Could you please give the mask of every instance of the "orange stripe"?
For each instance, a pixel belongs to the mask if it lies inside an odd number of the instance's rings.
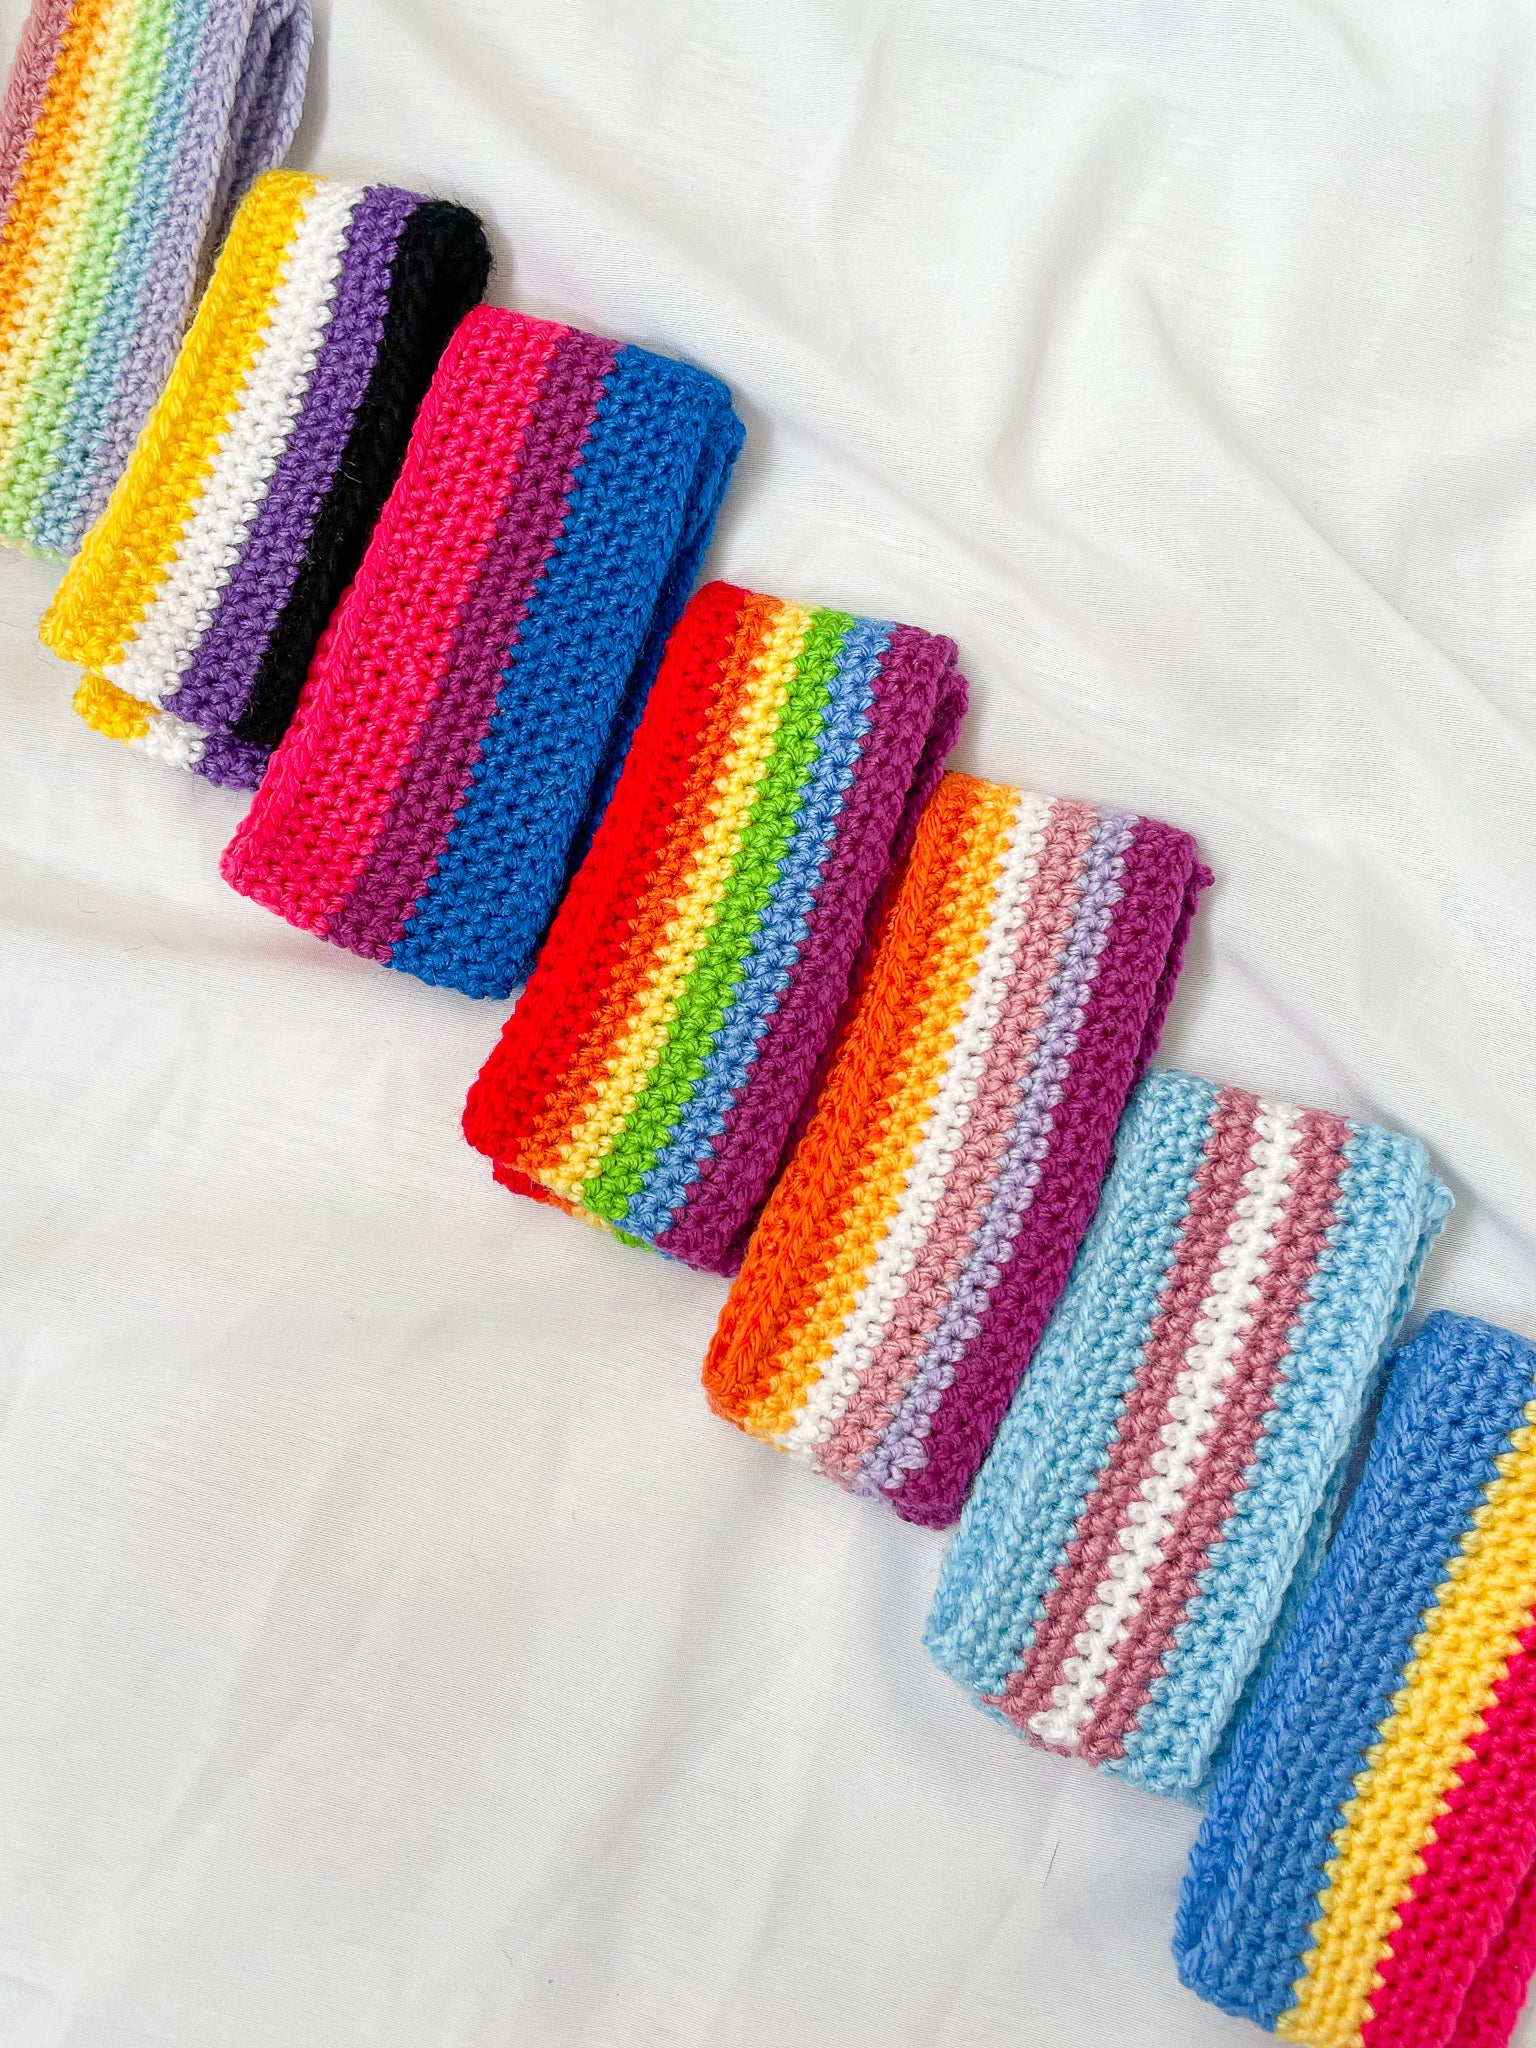
[[[29,296],[21,287],[37,250],[53,225],[53,204],[67,178],[79,141],[69,133],[77,118],[83,81],[101,53],[104,23],[109,10],[125,0],[81,0],[61,41],[36,128],[19,175],[13,204],[0,237],[0,345],[8,338],[23,316]]]
[[[954,774],[945,777],[922,819],[903,878],[883,928],[857,1008],[848,1022],[810,1125],[757,1230],[705,1362],[705,1385],[715,1409],[755,1434],[776,1435],[789,1425],[854,1300],[897,1202],[916,1136],[937,1089],[985,936],[1017,793]]]
[[[755,663],[784,605],[776,598],[753,595],[748,598],[689,767],[687,780],[623,943],[623,954],[604,996],[583,1031],[581,1042],[542,1114],[529,1125],[518,1146],[518,1162],[533,1171],[585,1124],[594,1094],[613,1058],[628,1020],[654,973],[655,955],[696,868],[707,808],[739,723],[751,700]]]

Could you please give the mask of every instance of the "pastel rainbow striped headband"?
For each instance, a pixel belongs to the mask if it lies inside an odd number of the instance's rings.
[[[248,183],[283,157],[300,117],[312,35],[308,0],[33,0],[0,113],[0,539],[35,552],[67,557],[100,513],[167,375],[210,254]]]
[[[1127,1094],[1156,1046],[1205,872],[1189,835],[1156,821],[948,774],[928,809],[813,1115],[753,1240],[705,1361],[704,1384],[717,1413],[845,1486],[932,1527],[954,1521],[1055,1302],[1090,1218]]]
[[[355,186],[288,171],[264,175],[243,202],[177,363],[102,518],[89,533],[40,627],[43,642],[87,671],[74,701],[85,722],[147,754],[229,786],[254,788],[292,715],[317,639],[353,573],[404,456],[414,416],[454,327],[484,290],[491,256],[478,220],[464,208],[385,186]]]
[[[534,975],[469,1098],[464,1129],[507,1185],[585,1214],[696,1266],[727,1272],[734,1267],[823,1064],[871,920],[950,748],[967,699],[951,642],[920,630],[712,584],[696,596],[676,629],[610,807],[554,924]]]
[[[742,433],[725,387],[708,374],[641,349],[483,306],[464,319],[443,356],[362,565],[320,644],[295,717],[221,866],[234,888],[333,944],[470,995],[506,996],[525,978],[581,843],[606,800],[672,626],[703,556]]]
[[[1365,1468],[1329,1556],[1239,1730],[1194,1847],[1177,1914],[1175,1952],[1182,1980],[1213,2003],[1308,2048],[1501,2048],[1514,2031],[1536,1954],[1536,1344],[1479,1322],[1441,1312],[1396,1359]]]
[[[1419,1141],[1312,1110],[1284,1107],[1186,1074],[1157,1070],[1142,1083],[1126,1115],[1103,1198],[1071,1279],[980,1475],[941,1575],[926,1639],[935,1659],[986,1707],[1031,1740],[1168,1795],[1198,1796],[1275,1628],[1315,1568],[1364,1403],[1411,1299],[1423,1259],[1450,1205]]]

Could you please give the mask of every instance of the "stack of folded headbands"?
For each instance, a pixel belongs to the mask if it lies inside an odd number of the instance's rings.
[[[240,196],[259,173],[282,160],[300,118],[311,40],[309,0],[34,0],[0,111],[0,538],[39,552],[67,556],[102,510],[167,375],[206,265]]]
[[[1170,1796],[1209,1802],[1178,1915],[1178,1965],[1201,1995],[1312,2048],[1500,2048],[1536,1957],[1536,1345],[1444,1315],[1385,1364],[1450,1201],[1416,1140],[1151,1066],[1208,873],[1189,834],[1150,818],[944,772],[968,700],[953,641],[917,628],[711,583],[690,600],[743,433],[724,384],[666,356],[482,304],[490,251],[474,214],[408,191],[272,170],[296,125],[311,35],[306,0],[35,0],[0,116],[0,538],[76,556],[42,627],[46,643],[84,671],[75,705],[98,731],[256,798],[222,860],[234,888],[331,944],[472,996],[522,995],[468,1097],[463,1128],[504,1186],[733,1281],[703,1368],[709,1402],[729,1422],[914,1523],[961,1526],[941,1570],[927,1646],[981,1707],[1037,1744]],[[185,341],[195,282],[229,229]]]
[[[64,579],[40,630],[45,643],[86,670],[75,705],[88,724],[145,752],[229,786],[254,788],[291,717],[317,640],[352,575],[402,461],[416,411],[453,329],[484,291],[491,257],[481,226],[466,209],[384,186],[356,187],[288,171],[263,176],[241,207],[177,364],[108,507]]]
[[[498,309],[479,308],[461,323],[438,368],[399,476],[354,581],[319,647],[298,712],[222,865],[233,887],[335,945],[472,995],[506,995],[525,978],[583,837],[601,806],[708,541],[742,433],[724,385],[702,372],[643,350]]]

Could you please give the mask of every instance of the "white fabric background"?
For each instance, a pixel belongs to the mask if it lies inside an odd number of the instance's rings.
[[[1205,2047],[1259,2039],[1179,1990],[1166,1947],[1191,1816],[1019,1742],[969,1708],[918,1647],[942,1543],[841,1495],[711,1419],[696,1374],[722,1288],[502,1195],[456,1133],[461,1097],[505,1015],[326,950],[223,889],[215,868],[240,800],[139,762],[72,720],[69,676],[32,642],[50,571],[1,559],[5,1392],[0,1477],[0,2039],[10,2048],[632,2048]],[[1163,814],[1197,831],[1217,872],[1165,1054],[1226,1079],[1405,1125],[1426,1137],[1461,1199],[1425,1296],[1536,1332],[1536,709],[1530,677],[1536,637],[1536,98],[1531,9],[1461,0],[1125,0],[837,0],[337,0],[323,34],[298,162],[462,196],[495,223],[498,298],[695,358],[730,380],[750,434],[712,566],[756,586],[952,630],[975,688],[962,765]],[[23,5],[0,0],[7,50]]]

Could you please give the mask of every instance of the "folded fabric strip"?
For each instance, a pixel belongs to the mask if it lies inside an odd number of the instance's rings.
[[[1295,1581],[1315,1566],[1367,1393],[1408,1307],[1424,1257],[1450,1205],[1419,1141],[1315,1111],[1284,1107],[1171,1070],[1144,1080],[1126,1114],[1102,1201],[1068,1286],[979,1478],[941,1576],[926,1641],[936,1660],[988,1708],[1035,1741],[1169,1795],[1197,1796]]]
[[[88,724],[146,753],[229,786],[254,788],[291,717],[319,636],[359,563],[370,532],[403,461],[414,416],[452,331],[484,291],[491,257],[481,224],[467,209],[386,186],[358,187],[285,171],[262,177],[243,203],[179,359],[106,510],[62,582],[40,631],[45,644],[86,670],[75,705]]]
[[[419,417],[406,461],[354,581],[321,642],[297,712],[251,810],[223,857],[223,873],[235,888],[331,943],[471,995],[505,996],[524,979],[582,840],[605,800],[676,617],[703,556],[742,432],[723,384],[695,368],[556,324],[482,306],[465,318],[445,353]]]
[[[698,594],[677,627],[611,804],[516,1010],[469,1097],[464,1131],[508,1185],[583,1212],[699,1268],[733,1271],[832,1041],[859,951],[956,734],[968,695],[952,642],[914,628],[793,604],[716,583]]]
[[[1329,1555],[1238,1733],[1193,1850],[1176,1920],[1175,1951],[1182,1980],[1214,2004],[1311,2048],[1497,2048],[1511,2037],[1536,1960],[1536,1344],[1479,1322],[1441,1312],[1396,1359],[1364,1471]]]
[[[949,774],[929,806],[814,1113],[749,1249],[704,1365],[709,1400],[729,1420],[911,1520],[941,1527],[954,1520],[1062,1287],[1093,1209],[1123,1104],[1159,1039],[1198,895],[1210,878],[1189,835],[1154,821]]]
[[[0,112],[0,538],[33,551],[66,557],[101,512],[168,373],[206,263],[242,193],[258,174],[282,160],[300,117],[312,35],[309,0],[33,0]]]

